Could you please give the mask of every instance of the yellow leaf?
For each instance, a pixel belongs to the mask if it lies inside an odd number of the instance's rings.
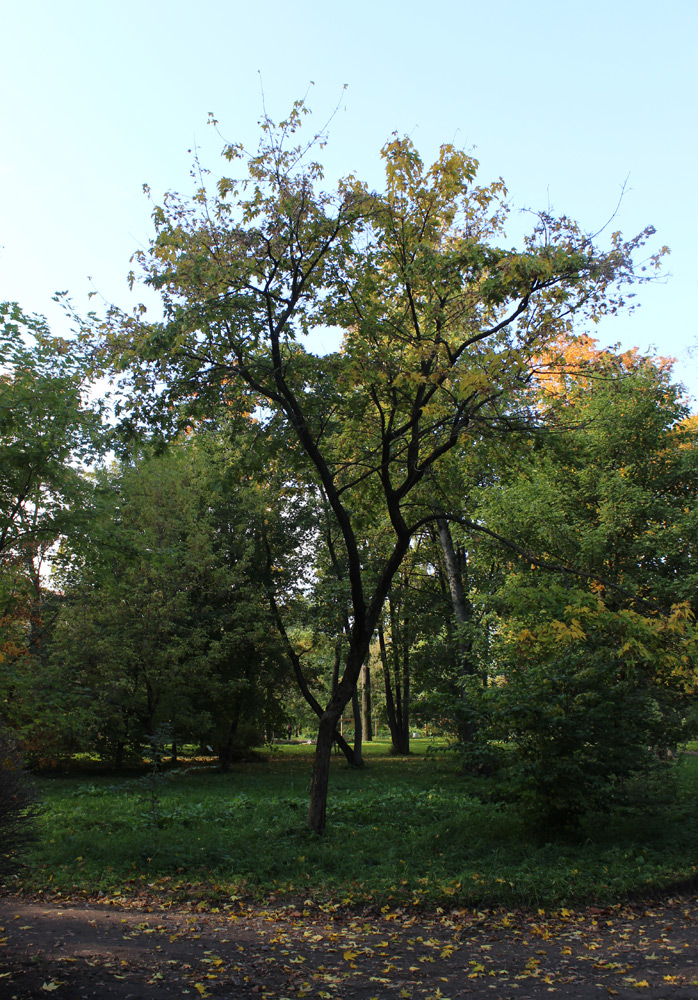
[[[354,951],[350,950],[346,950],[344,953],[344,957],[345,961],[352,961],[356,958],[358,953]]]

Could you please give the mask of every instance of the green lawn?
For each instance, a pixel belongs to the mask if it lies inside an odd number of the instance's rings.
[[[526,832],[514,806],[488,801],[486,780],[460,776],[450,755],[428,752],[427,740],[415,740],[410,758],[390,757],[386,741],[366,745],[367,765],[361,770],[350,769],[339,755],[333,760],[327,833],[320,839],[305,831],[305,820],[313,747],[281,745],[257,761],[238,765],[224,776],[208,765],[185,766],[163,778],[78,777],[41,779],[40,838],[21,877],[25,889],[75,894],[127,894],[143,889],[221,900],[237,895],[301,894],[324,902],[393,904],[399,900],[414,904],[483,906],[524,904],[548,907],[590,900],[609,902],[630,894],[658,890],[695,875],[698,869],[698,757],[685,757],[680,766],[680,796],[674,805],[615,814],[581,831],[574,842],[544,844]]]

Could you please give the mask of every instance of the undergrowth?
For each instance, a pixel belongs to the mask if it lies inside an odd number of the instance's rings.
[[[406,758],[390,757],[384,744],[369,748],[367,767],[357,772],[338,758],[333,763],[326,834],[317,838],[304,827],[313,747],[279,748],[257,763],[239,763],[224,775],[205,765],[171,771],[154,792],[137,777],[42,778],[39,838],[14,887],[51,894],[123,897],[145,891],[214,902],[246,895],[259,898],[294,896],[347,905],[505,906],[528,905],[549,907],[584,902],[609,903],[631,895],[646,895],[695,877],[698,870],[697,759],[689,756],[680,763],[678,798],[654,806],[647,800],[579,828],[571,839],[546,842],[526,829],[514,805],[489,800],[487,779],[462,777],[448,756],[417,753]]]

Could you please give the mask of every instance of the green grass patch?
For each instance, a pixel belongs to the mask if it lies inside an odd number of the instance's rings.
[[[284,744],[257,761],[237,764],[227,775],[203,765],[180,769],[158,778],[101,776],[41,779],[40,838],[23,871],[20,887],[30,891],[116,896],[144,890],[221,901],[237,896],[301,895],[322,902],[466,906],[527,905],[550,907],[590,901],[608,903],[633,894],[655,892],[696,875],[698,862],[698,758],[688,756],[680,762],[680,792],[675,802],[652,808],[646,801],[581,829],[574,841],[543,843],[525,829],[515,806],[489,800],[487,780],[460,776],[450,755],[427,753],[428,742],[416,740],[411,757],[392,757],[385,741],[366,745],[367,767],[351,770],[340,756],[333,759],[326,834],[317,838],[305,829],[313,746]]]

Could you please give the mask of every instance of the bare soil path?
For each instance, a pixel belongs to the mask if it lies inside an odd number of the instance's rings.
[[[356,1000],[438,1000],[487,997],[491,1000],[540,1000],[552,997],[586,1000],[610,997],[655,1000],[698,1000],[698,900],[693,892],[658,903],[553,912],[455,910],[432,913],[403,909],[348,911],[338,907],[320,907],[308,901],[267,907],[240,901],[219,909],[154,899],[129,902],[31,899],[25,896],[0,895],[0,1000],[89,1000],[174,1000],[178,998],[239,998]]]

